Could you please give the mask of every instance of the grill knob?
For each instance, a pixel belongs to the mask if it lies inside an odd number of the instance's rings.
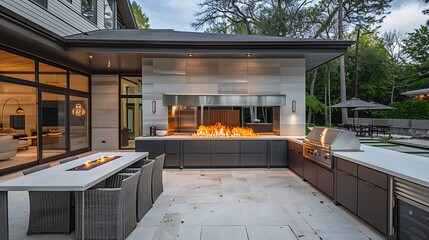
[[[329,157],[329,155],[325,155],[324,158],[326,161]]]

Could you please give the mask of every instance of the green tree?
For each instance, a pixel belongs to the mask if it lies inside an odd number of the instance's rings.
[[[407,67],[407,75],[405,79],[405,83],[409,86],[412,86],[416,88],[429,86],[429,27],[423,24],[419,29],[415,29],[413,33],[409,33],[409,38],[404,41],[404,52],[408,58],[409,63]]]
[[[140,5],[135,1],[133,1],[132,4],[132,8],[133,12],[137,25],[138,29],[149,29],[150,25],[149,24],[149,19],[142,11],[142,9]]]

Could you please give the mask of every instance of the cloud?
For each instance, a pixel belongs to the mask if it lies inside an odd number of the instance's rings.
[[[382,32],[392,30],[401,30],[407,33],[412,31],[425,23],[428,18],[428,15],[423,15],[422,10],[425,8],[429,8],[427,4],[426,5],[421,2],[415,1],[401,1],[394,6],[392,6],[391,12],[384,20],[379,31]]]
[[[198,0],[136,0],[142,6],[142,10],[149,18],[150,27],[154,29],[171,29],[185,31],[194,31],[191,27],[191,23],[194,19],[194,14],[198,9],[198,5],[197,7]]]

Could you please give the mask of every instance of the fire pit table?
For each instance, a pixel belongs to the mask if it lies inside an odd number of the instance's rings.
[[[88,189],[134,163],[149,156],[147,152],[102,152],[88,156],[63,164],[25,176],[16,178],[2,183],[0,183],[0,240],[9,239],[8,216],[8,191],[66,191],[83,192]],[[82,197],[82,204],[86,200]],[[82,228],[82,233],[85,231]],[[84,223],[84,216],[82,220]]]

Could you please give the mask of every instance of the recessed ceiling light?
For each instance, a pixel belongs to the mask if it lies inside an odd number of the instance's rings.
[[[89,58],[92,59],[93,57],[93,55],[89,55]]]
[[[106,66],[109,68],[111,67],[111,63],[110,60],[108,61]]]
[[[186,54],[190,57],[192,57],[194,55],[191,53]]]
[[[252,54],[250,53],[246,53],[247,58],[248,57],[252,56]]]

